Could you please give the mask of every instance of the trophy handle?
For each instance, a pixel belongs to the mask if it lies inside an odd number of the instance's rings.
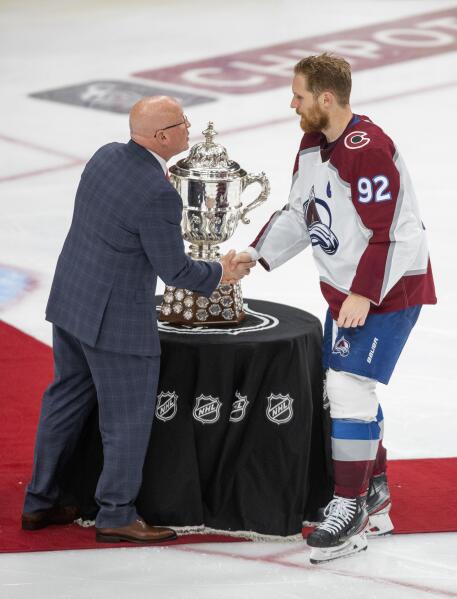
[[[247,174],[244,178],[243,183],[243,191],[249,185],[256,182],[260,184],[262,189],[258,197],[256,198],[244,208],[241,212],[240,218],[244,224],[249,224],[250,220],[246,216],[247,213],[255,208],[265,201],[269,195],[270,191],[270,186],[269,181],[264,172],[263,172],[258,175],[251,174]]]

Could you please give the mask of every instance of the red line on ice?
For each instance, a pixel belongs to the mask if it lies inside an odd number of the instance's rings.
[[[249,556],[233,553],[228,553],[221,551],[207,550],[200,550],[193,547],[175,546],[174,549],[184,552],[221,557],[229,557],[244,561],[274,564],[301,570],[313,571],[317,573],[327,572],[339,576],[394,586],[398,586],[445,597],[457,598],[457,592],[449,591],[410,582],[396,580],[388,578],[355,574],[332,568],[327,564],[320,566],[313,565],[305,562],[306,557],[304,547],[299,549],[289,550],[277,554],[273,554],[261,557],[253,556]],[[298,564],[281,559],[281,555],[290,555],[293,553],[303,553],[304,564]]]
[[[71,154],[57,150],[38,144],[15,138],[2,134],[0,134],[0,140],[19,145],[42,152],[50,154],[64,158],[69,159],[73,161],[81,160],[80,158]]]
[[[0,177],[0,183],[25,178],[31,177],[55,171],[68,169],[78,165],[85,164],[86,160],[80,160],[72,162],[54,166],[21,173],[16,174],[3,177]]]

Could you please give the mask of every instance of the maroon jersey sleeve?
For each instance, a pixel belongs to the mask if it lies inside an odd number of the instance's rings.
[[[359,261],[351,287],[351,292],[364,296],[376,304],[381,304],[383,285],[385,279],[390,245],[395,242],[395,216],[400,190],[400,175],[394,163],[391,149],[386,143],[385,147],[374,147],[360,152],[355,158],[350,179],[352,202],[363,224],[371,235],[368,240],[368,244]]]

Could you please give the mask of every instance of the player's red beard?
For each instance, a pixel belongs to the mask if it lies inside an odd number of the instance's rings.
[[[319,132],[326,128],[328,124],[329,119],[327,114],[325,114],[316,102],[314,106],[310,109],[306,115],[298,113],[301,116],[300,125],[303,131],[307,133],[312,133]]]

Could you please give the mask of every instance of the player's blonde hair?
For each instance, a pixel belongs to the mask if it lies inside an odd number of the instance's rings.
[[[325,91],[330,91],[334,93],[339,105],[346,106],[349,102],[352,84],[350,64],[343,58],[328,53],[324,53],[320,55],[311,56],[304,58],[297,63],[294,68],[294,73],[306,76],[307,86],[308,90],[316,96]]]

